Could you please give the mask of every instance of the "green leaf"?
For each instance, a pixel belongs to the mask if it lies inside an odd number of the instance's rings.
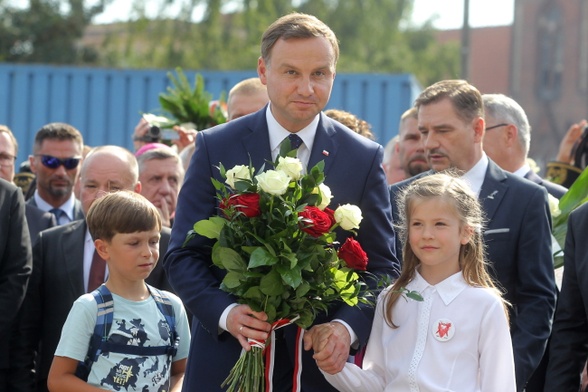
[[[220,217],[216,216],[205,220],[201,220],[195,223],[193,229],[195,232],[205,237],[212,239],[219,239],[220,233],[222,229],[226,223],[226,220]]]
[[[240,284],[240,279],[242,276],[242,274],[238,272],[230,271],[224,276],[223,282],[226,286],[227,287],[231,289],[238,287]]]
[[[262,266],[271,266],[278,262],[278,258],[271,255],[264,247],[259,247],[253,251],[249,260],[248,268],[251,269]]]
[[[281,277],[276,270],[272,270],[260,280],[260,289],[263,294],[270,296],[277,296],[281,294],[284,290]]]
[[[300,268],[294,267],[295,268],[290,268],[285,270],[282,274],[282,277],[283,281],[291,287],[295,289],[299,287],[302,282],[302,277]]]
[[[246,268],[246,263],[238,253],[232,249],[225,247],[219,247],[216,253],[216,257],[218,257],[224,268],[229,271],[238,271],[243,272]]]

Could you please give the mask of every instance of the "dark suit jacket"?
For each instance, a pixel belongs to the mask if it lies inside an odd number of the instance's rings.
[[[31,246],[28,229],[25,217],[25,202],[20,188],[0,178],[0,319],[0,369],[5,370],[9,365],[9,352],[10,334],[17,314],[24,298],[32,268],[32,261]],[[4,387],[0,385],[0,389]]]
[[[531,170],[523,177],[537,184],[546,188],[547,192],[559,200],[566,193],[568,189],[558,184],[549,181],[542,178],[535,173]]]
[[[80,201],[76,199],[75,198],[74,205],[73,215],[74,215],[73,221],[77,220],[84,219],[84,215],[82,205]],[[37,204],[33,196],[29,199],[28,199],[26,203],[33,206],[38,208]]]
[[[248,164],[250,160],[258,171],[265,162],[272,160],[265,109],[198,134],[195,152],[180,193],[169,251],[163,262],[171,283],[189,310],[195,315],[189,361],[183,389],[190,391],[220,391],[220,385],[239,356],[241,348],[237,340],[227,332],[219,333],[219,320],[223,311],[237,300],[218,288],[225,272],[211,265],[210,241],[197,235],[186,247],[182,247],[186,235],[195,222],[217,214],[216,192],[210,180],[211,176],[222,182],[217,166],[221,163],[228,169],[238,164]],[[369,258],[368,268],[371,272],[396,275],[398,266],[394,251],[394,232],[391,225],[390,207],[384,172],[381,167],[382,147],[354,133],[340,124],[321,114],[308,167],[325,160],[325,181],[334,196],[331,207],[350,202],[360,207],[363,215],[358,237]],[[355,307],[341,306],[332,312],[317,319],[316,323],[335,318],[345,320],[357,334],[361,344],[365,343],[371,328],[373,309],[366,310]],[[302,386],[304,391],[329,391],[333,389],[319,372],[310,352],[303,352]],[[276,350],[278,370],[292,370],[291,357],[296,327],[283,328],[288,350]],[[337,238],[342,243],[346,237]]]
[[[587,239],[588,227],[588,203],[584,203],[570,214],[568,221],[568,228],[564,250],[564,265],[562,286],[558,301],[553,327],[550,346],[549,361],[545,381],[545,391],[578,392],[580,385],[580,375],[588,357],[588,243]]]
[[[49,228],[53,227],[57,225],[55,217],[52,213],[46,212],[42,210],[30,203],[26,203],[26,218],[28,225],[29,232],[32,244],[34,244],[40,232]]]
[[[25,369],[31,370],[34,352],[38,350],[36,361],[38,390],[42,391],[46,390],[46,381],[55,350],[59,341],[62,327],[75,300],[85,293],[83,277],[83,260],[86,225],[85,220],[79,220],[41,232],[33,248],[33,272],[23,307],[20,328],[20,348],[24,353],[14,365],[16,372]],[[147,280],[148,283],[160,289],[169,290],[170,288],[163,270],[161,260],[167,249],[170,233],[169,229],[163,228],[160,241],[160,261]]]
[[[510,320],[518,390],[522,391],[530,376],[541,360],[550,333],[555,304],[556,289],[551,248],[551,222],[546,189],[500,169],[494,162],[490,161],[480,193],[479,198],[488,221],[484,236],[491,274],[500,285],[505,293],[505,299],[511,303]],[[433,173],[430,171],[391,186],[390,190],[393,201],[399,190],[418,177]],[[396,220],[398,215],[395,207],[393,214]]]

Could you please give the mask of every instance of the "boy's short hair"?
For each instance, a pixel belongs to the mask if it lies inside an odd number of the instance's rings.
[[[111,241],[115,234],[122,233],[126,234],[138,232],[149,231],[155,228],[159,231],[161,231],[162,224],[160,215],[156,207],[144,197],[138,193],[123,190],[108,194],[93,202],[88,212],[86,219],[89,231],[94,241],[100,239],[108,242]]]

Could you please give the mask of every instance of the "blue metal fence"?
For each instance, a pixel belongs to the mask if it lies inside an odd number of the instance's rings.
[[[82,132],[85,143],[91,146],[114,143],[132,149],[131,134],[142,113],[159,110],[158,95],[166,90],[169,83],[166,70],[142,70],[89,68],[30,65],[0,64],[0,124],[5,124],[14,132],[19,144],[18,163],[24,161],[31,152],[36,131],[44,124],[57,121],[71,124]],[[422,87],[411,74],[386,75],[382,74],[337,74],[328,107],[346,110],[369,122],[379,142],[384,144],[397,133],[398,120],[403,111],[410,107]],[[231,86],[243,79],[256,75],[255,71],[186,71],[192,83],[196,72],[203,75],[206,90],[217,100],[223,92],[227,94]]]

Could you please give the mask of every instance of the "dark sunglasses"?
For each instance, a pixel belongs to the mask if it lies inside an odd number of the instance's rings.
[[[61,159],[48,155],[39,155],[42,164],[48,168],[55,169],[62,165],[68,170],[75,169],[78,165],[81,159],[82,158],[71,158]]]

